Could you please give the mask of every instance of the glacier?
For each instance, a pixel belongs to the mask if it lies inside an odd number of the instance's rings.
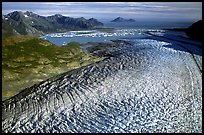
[[[143,31],[139,32],[146,38],[124,38],[124,40],[132,44],[119,44],[105,51],[113,56],[96,63],[68,72],[53,78],[49,79],[24,90],[24,91],[2,103],[2,128],[3,132],[21,133],[113,133],[196,133],[194,132],[202,133],[202,54],[201,43],[187,39],[185,36],[165,31],[152,30],[150,31]],[[93,46],[89,45],[86,49]]]

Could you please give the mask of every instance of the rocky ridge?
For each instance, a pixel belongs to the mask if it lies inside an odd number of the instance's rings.
[[[39,15],[32,12],[27,11],[25,12],[19,11],[15,11],[6,15],[2,15],[2,29],[7,30],[9,30],[13,32],[15,31],[20,34],[23,35],[32,35],[36,36],[43,35],[47,33],[66,32],[64,31],[72,30],[76,30],[91,29],[104,26],[102,25],[104,24],[98,21],[99,20],[92,18],[88,19],[82,18],[84,17],[79,18],[75,18],[63,16],[58,14],[46,17],[42,16]]]

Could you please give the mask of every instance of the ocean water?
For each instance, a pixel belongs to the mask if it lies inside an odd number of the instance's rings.
[[[164,31],[163,28],[185,28],[189,27],[192,23],[193,22],[159,22],[161,23],[155,22],[144,22],[146,23],[140,22],[125,23],[121,22],[117,23],[113,22],[106,22],[108,23],[104,23],[104,26],[109,28],[113,28],[115,29],[111,32],[107,32],[96,30],[73,31],[71,31],[64,33],[58,33],[48,34],[42,37],[40,37],[51,42],[59,46],[65,45],[70,42],[78,42],[82,43],[93,42],[109,42],[112,40],[128,38],[140,38],[144,37],[144,34],[145,32],[153,30]]]
[[[149,21],[143,22],[139,21],[141,22],[104,22],[104,25],[108,27],[121,28],[139,28],[154,29],[170,28],[186,28],[190,26],[193,22],[188,21],[184,22],[174,22],[170,21],[160,22],[155,22]]]

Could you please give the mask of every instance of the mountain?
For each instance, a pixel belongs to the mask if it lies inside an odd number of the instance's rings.
[[[70,30],[75,30],[92,29],[94,28],[103,26],[103,23],[99,22],[98,20],[93,18],[89,19],[86,19],[82,17],[80,18],[75,18],[63,16],[59,14],[54,15],[46,17],[42,16],[39,15],[32,12],[27,11],[25,12],[19,11],[15,11],[6,15],[2,15],[2,30],[5,34],[18,35],[32,35],[36,36],[43,35],[47,33],[58,32],[64,32]]]
[[[121,17],[117,17],[117,18],[111,21],[112,22],[135,22],[135,20],[133,19],[125,19]]]
[[[42,35],[44,34],[44,32],[39,30],[34,27],[33,26],[33,22],[36,20],[38,20],[38,22],[42,21],[36,18],[28,16],[28,12],[22,13],[24,12],[19,11],[15,11],[6,15],[3,15],[2,22],[2,31],[4,36],[15,35],[35,35],[33,36]]]
[[[203,20],[200,20],[194,23],[188,28],[187,27],[186,33],[189,37],[193,39],[202,41],[203,39],[204,32],[203,31],[202,26],[204,25]]]

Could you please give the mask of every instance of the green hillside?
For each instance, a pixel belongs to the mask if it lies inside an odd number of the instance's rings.
[[[36,37],[28,36],[11,36],[2,40],[2,100],[4,100],[19,93],[23,88],[29,87],[36,83],[40,82],[51,77],[76,68],[87,65],[94,62],[102,60],[102,58],[95,57],[82,51],[79,47],[81,44],[73,42],[68,45],[64,47],[57,46],[49,42]]]

